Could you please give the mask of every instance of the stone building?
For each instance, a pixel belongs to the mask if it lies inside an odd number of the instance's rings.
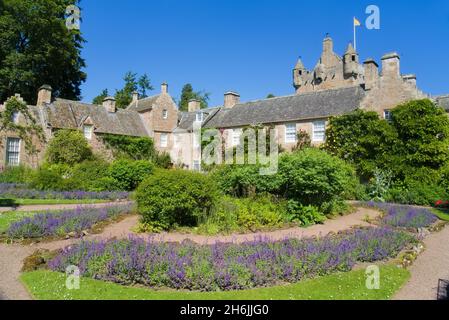
[[[190,100],[188,112],[180,112],[169,93],[167,84],[161,84],[161,94],[143,99],[134,94],[132,103],[125,110],[117,109],[113,98],[106,98],[102,106],[61,99],[52,99],[50,87],[44,85],[39,91],[37,105],[28,107],[42,125],[48,141],[57,129],[67,128],[81,130],[96,152],[111,157],[111,153],[102,141],[102,135],[111,134],[153,138],[157,149],[162,152],[167,152],[171,155],[173,163],[181,167],[199,170],[201,162],[200,145],[199,140],[194,133],[196,127],[218,129],[227,145],[232,146],[239,143],[243,127],[254,126],[275,128],[277,133],[276,139],[279,145],[288,150],[295,146],[298,130],[306,131],[311,137],[314,144],[318,145],[326,141],[325,132],[329,117],[345,114],[360,109],[375,111],[382,117],[388,120],[391,109],[401,103],[416,99],[431,98],[418,89],[415,74],[402,75],[400,67],[400,57],[396,52],[383,55],[380,66],[374,59],[367,59],[361,64],[358,54],[350,43],[342,57],[334,52],[332,39],[327,36],[323,42],[323,50],[320,58],[312,70],[307,70],[300,58],[293,69],[293,86],[296,92],[292,95],[241,103],[239,93],[229,92],[224,94],[223,105],[207,109],[200,109],[200,101]],[[12,133],[1,133],[2,143],[0,153],[0,166],[23,164],[35,166],[41,161],[46,146],[41,146],[42,152],[32,159],[26,155],[24,147]],[[449,112],[449,96],[433,97],[435,102],[443,107]]]

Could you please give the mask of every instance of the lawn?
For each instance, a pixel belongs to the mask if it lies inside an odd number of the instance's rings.
[[[19,221],[26,217],[30,217],[36,214],[35,212],[31,213],[32,212],[22,212],[10,211],[12,212],[8,212],[0,213],[0,234],[6,231],[12,223]]]
[[[449,210],[447,209],[438,209],[434,208],[433,210],[432,208],[433,213],[441,220],[449,222]]]
[[[360,270],[340,273],[304,281],[289,285],[239,291],[215,292],[199,292],[150,290],[150,289],[122,286],[117,284],[85,278],[81,279],[79,290],[69,290],[65,288],[66,278],[65,274],[48,271],[38,271],[22,274],[21,279],[33,297],[38,300],[388,300],[403,286],[410,276],[410,272],[392,265],[382,265],[380,269],[380,290],[367,290],[365,283],[365,270]]]

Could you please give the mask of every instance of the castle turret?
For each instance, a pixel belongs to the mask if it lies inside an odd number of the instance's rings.
[[[303,64],[300,57],[294,69],[293,70],[293,81],[295,89],[297,90],[303,86],[305,81],[304,81],[306,73],[307,72]]]
[[[344,77],[347,78],[353,77],[355,78],[358,76],[359,72],[359,56],[357,52],[355,50],[351,43],[348,46],[343,58],[344,68]]]

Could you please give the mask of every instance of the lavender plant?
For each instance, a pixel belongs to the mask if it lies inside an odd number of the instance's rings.
[[[324,237],[299,240],[292,239],[274,242],[265,239],[239,244],[217,243],[213,245],[203,246],[187,242],[181,244],[171,243],[163,243],[131,237],[126,240],[113,240],[105,242],[85,242],[66,248],[48,264],[51,270],[63,272],[68,265],[78,265],[83,276],[129,285],[138,284],[153,287],[167,287],[177,289],[208,291],[245,289],[272,285],[282,282],[294,282],[339,271],[350,271],[356,262],[371,262],[383,260],[396,255],[415,238],[409,234],[389,228],[370,228],[354,230],[346,233]]]
[[[27,239],[60,236],[64,236],[70,233],[75,233],[75,236],[80,236],[83,231],[91,229],[96,224],[102,221],[108,220],[123,214],[128,214],[132,212],[132,205],[123,205],[121,206],[111,206],[102,208],[86,207],[78,207],[77,209],[58,212],[39,213],[30,217],[25,218],[12,224],[6,232],[7,236],[12,239]]]
[[[385,215],[381,221],[383,224],[395,227],[412,228],[418,229],[419,228],[427,227],[435,223],[438,219],[432,212],[430,209],[410,206],[387,203],[371,202],[367,202],[365,205],[368,207],[377,209],[385,213]]]
[[[61,192],[55,191],[43,191],[37,190],[27,189],[25,185],[17,184],[0,184],[0,193],[1,197],[5,198],[24,199],[53,199],[76,200],[85,200],[89,199],[104,200],[121,200],[129,198],[129,192],[112,192],[108,191],[98,192],[76,191],[65,191]]]

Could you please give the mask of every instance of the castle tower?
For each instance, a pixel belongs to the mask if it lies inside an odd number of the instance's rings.
[[[346,78],[350,78],[352,77],[357,78],[357,77],[359,73],[359,56],[357,52],[355,50],[351,43],[348,46],[343,58],[344,67],[343,65],[344,73],[344,77]]]
[[[294,69],[293,70],[293,84],[296,90],[300,89],[304,84],[305,82],[305,77],[307,73],[307,71],[305,68],[303,63],[302,62],[301,58],[299,58]]]

